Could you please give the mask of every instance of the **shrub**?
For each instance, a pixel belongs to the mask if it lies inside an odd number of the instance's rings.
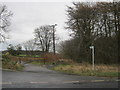
[[[10,56],[8,52],[7,53],[2,55],[2,61],[5,62],[9,62],[10,60]]]
[[[14,56],[9,55],[9,53],[5,53],[7,54],[3,54],[2,57],[2,68],[7,69],[18,70],[22,70],[23,68],[24,67],[20,64],[17,64],[18,58]]]
[[[43,53],[44,62],[54,62],[58,61],[61,57],[59,54],[55,54],[55,55],[52,53],[45,53],[44,55]]]

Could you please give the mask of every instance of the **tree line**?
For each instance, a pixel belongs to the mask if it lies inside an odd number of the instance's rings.
[[[55,52],[55,44],[57,43],[53,43],[56,41],[56,37],[55,32],[56,32],[55,27],[55,25],[43,25],[41,26],[40,26],[34,30],[34,38],[26,41],[22,43],[15,46],[14,47],[11,43],[8,47],[7,50],[8,50],[10,54],[15,55],[19,55],[21,51],[21,50],[25,50],[27,52],[31,54],[34,54],[34,51],[38,51],[39,50],[41,54],[41,52],[46,53],[51,52]]]
[[[94,2],[96,3],[86,2],[83,3],[79,2],[73,2],[73,6],[67,6],[67,11],[66,9],[67,17],[68,17],[66,23],[67,26],[64,28],[70,32],[71,39],[61,42],[59,46],[60,46],[59,51],[64,57],[72,59],[78,62],[90,62],[91,64],[91,51],[90,46],[95,46],[95,63],[103,63],[107,64],[112,63],[118,63],[118,54],[119,48],[120,32],[120,2]],[[34,39],[29,40],[22,43],[21,46],[19,45],[18,51],[22,49],[23,48],[27,51],[40,50],[43,52],[50,52],[50,51],[52,48],[55,53],[55,25],[44,25],[37,27],[34,31]],[[4,34],[10,30],[8,30],[10,23],[10,18],[12,15],[11,11],[7,10],[6,6],[0,6],[0,41],[4,41],[6,37]],[[11,44],[9,49],[8,47],[9,50],[13,49],[13,47]]]
[[[55,27],[58,24],[53,25],[42,25],[35,29],[34,32],[34,36],[36,36],[32,39],[26,41],[20,44],[13,46],[15,45],[9,44],[7,49],[8,49],[13,55],[17,53],[13,51],[20,51],[15,47],[19,47],[21,49],[19,50],[25,49],[26,51],[41,50],[43,52],[49,52],[53,47],[54,54],[55,52],[55,42],[56,38],[55,31],[56,33]],[[10,10],[9,11],[6,5],[1,5],[0,3],[0,43],[4,42],[3,43],[7,40],[5,39],[8,39],[7,33],[10,31],[9,27],[11,23],[10,20],[13,14]]]
[[[65,57],[70,58],[78,62],[90,62],[91,64],[91,53],[90,46],[95,46],[95,63],[103,63],[107,64],[112,63],[117,63],[118,61],[118,45],[120,29],[120,2],[102,2],[90,3],[86,3],[76,2],[78,3],[73,3],[73,6],[68,6],[67,9],[67,23],[66,21],[67,26],[66,29],[70,31],[71,31],[70,37],[71,35],[72,39],[62,42],[60,46],[60,51]]]

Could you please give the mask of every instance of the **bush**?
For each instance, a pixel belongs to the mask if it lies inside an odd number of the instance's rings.
[[[5,62],[9,62],[10,61],[10,57],[8,56],[10,56],[8,52],[7,53],[2,55],[2,61]]]
[[[44,55],[43,53],[44,62],[54,62],[58,61],[61,57],[59,54],[55,54],[55,55],[52,53],[45,53]]]
[[[18,58],[12,58],[14,57],[8,54],[10,53],[5,53],[7,54],[2,55],[2,68],[5,69],[19,70],[22,70],[23,68],[23,66],[21,64],[17,64],[17,62]]]

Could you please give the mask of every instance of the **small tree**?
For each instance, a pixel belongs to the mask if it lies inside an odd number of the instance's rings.
[[[35,44],[35,40],[33,39],[26,41],[23,43],[22,44],[23,48],[27,51],[25,52],[29,52],[30,54],[34,54],[34,50],[38,49],[37,48],[37,46]]]
[[[21,53],[22,48],[20,44],[19,43],[16,47],[15,45],[16,51],[16,55],[22,54]]]
[[[19,45],[21,44],[19,44],[15,46],[14,46],[11,44],[9,44],[8,48],[7,46],[8,52],[12,55],[19,55],[22,49],[23,48]]]
[[[13,45],[11,44],[9,44],[7,48],[8,52],[12,55],[16,55],[15,49]]]
[[[22,45],[25,49],[27,51],[32,51],[36,48],[35,41],[36,40],[32,39],[27,41],[26,40],[23,44],[22,42]]]

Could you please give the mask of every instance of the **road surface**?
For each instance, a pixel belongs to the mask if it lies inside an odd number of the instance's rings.
[[[58,72],[50,70],[49,70],[46,68],[42,67],[29,64],[25,64],[25,70],[23,71],[11,71],[3,70],[2,75],[2,88],[118,88],[118,79],[116,78],[110,78],[100,77],[84,76],[71,75],[65,74]]]

